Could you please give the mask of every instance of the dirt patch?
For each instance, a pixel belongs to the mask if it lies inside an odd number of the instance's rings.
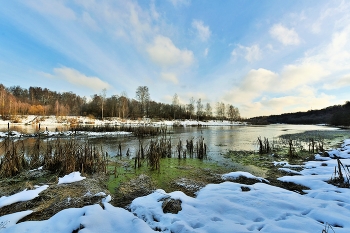
[[[21,174],[20,176],[10,179],[1,181],[1,184],[6,184],[6,188],[10,190],[4,195],[7,196],[22,191],[26,188],[29,189],[33,189],[34,185],[39,185],[43,184],[37,180],[49,178],[55,180],[55,182],[47,183],[45,184],[49,184],[49,188],[40,193],[39,196],[34,199],[29,201],[19,202],[0,208],[0,216],[27,210],[33,210],[33,213],[20,220],[22,221],[35,220],[44,220],[48,219],[63,209],[72,208],[77,208],[98,203],[107,195],[109,194],[105,184],[106,177],[103,175],[96,175],[88,177],[81,181],[68,184],[62,184],[58,185],[55,178],[56,176],[43,171],[42,176],[38,176],[36,180],[25,181],[26,174]],[[26,186],[19,187],[24,184],[28,184]],[[102,196],[101,192],[106,194]],[[3,189],[1,193],[5,193]]]
[[[156,188],[153,183],[151,178],[144,174],[142,174],[137,177],[127,182],[122,183],[117,187],[115,191],[116,191],[115,195],[113,197],[111,204],[118,207],[127,208],[127,207],[135,198],[147,195],[153,192]]]
[[[271,180],[270,183],[271,185],[275,186],[291,191],[304,195],[305,194],[304,190],[309,190],[309,188],[305,186],[296,184],[291,182],[283,182],[276,179],[277,180]]]
[[[207,185],[207,182],[200,181],[186,178],[181,178],[171,182],[170,187],[174,190],[182,191],[184,193],[189,196],[194,197],[196,196],[196,194],[199,190]]]

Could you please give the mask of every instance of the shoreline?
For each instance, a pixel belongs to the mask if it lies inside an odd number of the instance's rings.
[[[63,125],[61,126],[80,125],[94,126],[121,125],[147,125],[160,126],[164,125],[169,126],[226,126],[247,125],[247,122],[232,121],[224,120],[214,120],[202,121],[186,119],[187,120],[162,120],[158,121],[151,119],[147,118],[135,120],[117,118],[117,117],[106,118],[103,120],[97,119],[93,119],[88,117],[80,116],[41,116],[29,115],[27,116],[19,116],[14,120],[0,120],[0,125],[6,126],[6,125],[10,124],[10,126],[33,125],[52,126],[56,126]]]

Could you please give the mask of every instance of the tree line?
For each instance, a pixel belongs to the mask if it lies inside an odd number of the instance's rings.
[[[214,107],[209,103],[203,103],[200,97],[197,101],[192,97],[187,104],[181,104],[178,95],[175,93],[171,104],[157,102],[152,100],[147,86],[140,86],[136,89],[135,98],[129,98],[125,92],[118,95],[106,96],[106,89],[102,90],[101,93],[92,95],[88,101],[86,97],[82,97],[72,92],[61,92],[52,91],[46,88],[38,87],[29,87],[28,89],[17,86],[6,87],[0,83],[0,114],[3,119],[19,115],[37,115],[46,116],[50,115],[63,116],[67,116],[71,115],[78,116],[87,116],[96,118],[117,117],[124,119],[154,118],[171,120],[176,119],[213,120],[213,119],[237,121],[241,119],[238,108],[232,105],[221,102],[217,102]]]
[[[273,124],[277,123],[296,124],[328,124],[336,126],[350,126],[350,101],[346,101],[344,105],[338,105],[330,106],[326,108],[317,110],[311,110],[304,112],[286,113],[278,115],[263,116],[255,117],[251,118],[247,120],[253,124]]]

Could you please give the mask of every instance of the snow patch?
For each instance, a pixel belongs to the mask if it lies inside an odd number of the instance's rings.
[[[62,184],[71,183],[75,182],[80,181],[86,178],[87,177],[82,177],[80,173],[81,172],[73,172],[69,174],[64,176],[65,177],[59,178],[58,184]]]

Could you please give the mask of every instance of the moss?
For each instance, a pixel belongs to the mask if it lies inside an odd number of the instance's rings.
[[[190,159],[163,158],[160,162],[160,169],[155,171],[150,169],[145,161],[140,168],[134,169],[133,165],[133,161],[122,160],[116,161],[108,166],[109,176],[108,184],[107,182],[108,190],[112,193],[116,193],[116,189],[122,184],[136,178],[142,174],[144,174],[151,177],[153,183],[156,188],[162,189],[166,191],[173,191],[169,185],[171,183],[175,180],[181,178],[201,178],[201,174],[205,174],[204,170],[210,170],[210,172],[224,173],[230,171],[230,169],[222,167],[216,163],[208,160]],[[113,172],[116,171],[116,174]]]

